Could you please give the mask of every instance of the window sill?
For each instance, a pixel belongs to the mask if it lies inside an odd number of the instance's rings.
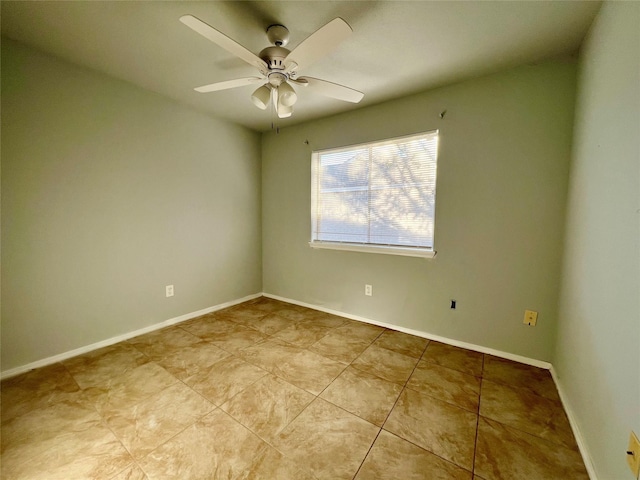
[[[386,246],[378,245],[359,244],[347,243],[333,242],[311,241],[308,245],[313,248],[338,250],[382,254],[409,256],[425,258],[434,258],[437,252],[431,249],[415,247]]]

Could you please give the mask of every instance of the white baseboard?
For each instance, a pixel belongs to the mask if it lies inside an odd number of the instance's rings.
[[[0,379],[3,380],[26,372],[34,369],[46,366],[83,354],[130,339],[131,338],[141,335],[173,325],[219,310],[260,297],[263,293],[257,293],[234,300],[200,310],[192,312],[130,332],[95,343],[40,360],[18,367],[4,371],[0,373]]]
[[[275,295],[267,293],[261,294],[266,297],[286,302],[355,320],[399,331],[416,336],[479,352],[545,369],[551,369],[551,364],[547,362],[493,349],[486,347],[440,336],[387,323],[373,320],[360,316],[347,313]]]
[[[588,473],[590,480],[597,480],[597,476],[595,470],[592,459],[583,436],[576,420],[576,417],[566,395],[561,382],[552,364],[550,372],[556,385],[562,404],[566,413],[584,463]]]

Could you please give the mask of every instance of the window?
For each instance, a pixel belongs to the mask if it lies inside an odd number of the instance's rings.
[[[328,248],[429,257],[434,256],[434,221],[438,131],[426,133],[360,145],[312,152],[312,196],[311,203],[312,236],[310,246],[318,248]]]

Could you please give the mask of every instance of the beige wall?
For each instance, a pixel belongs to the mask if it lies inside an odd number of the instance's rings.
[[[625,451],[630,429],[640,435],[640,85],[640,4],[632,2],[613,2],[604,4],[583,46],[580,61],[573,155],[571,169],[567,216],[567,227],[557,347],[554,362],[569,407],[573,412],[592,457],[600,480],[633,478],[625,462]]]
[[[575,63],[560,61],[523,67],[337,116],[263,134],[263,290],[272,294],[400,326],[549,362],[554,348],[564,214],[575,90]],[[311,249],[308,245],[310,237],[310,151],[432,130],[440,129],[435,239],[437,254],[434,260],[363,253]],[[539,325],[533,329],[522,323],[525,308],[539,311]],[[373,285],[373,297],[364,296],[364,283]],[[458,300],[458,309],[449,310],[449,299]],[[446,108],[444,120],[438,116]]]
[[[3,371],[148,326],[152,324],[261,291],[260,136],[255,132],[214,119],[125,83],[65,63],[2,38],[2,362]],[[165,298],[164,287],[175,284],[175,297]]]

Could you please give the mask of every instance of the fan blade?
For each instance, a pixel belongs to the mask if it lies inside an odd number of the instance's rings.
[[[312,34],[300,43],[285,59],[285,69],[287,73],[293,70],[302,69],[318,60],[332,51],[345,39],[353,32],[351,28],[342,18],[336,18]]]
[[[291,81],[297,84],[306,85],[315,92],[329,97],[353,103],[359,103],[364,96],[364,93],[348,87],[312,77],[300,77],[299,79]]]
[[[185,15],[180,17],[180,21],[201,35],[240,58],[251,65],[257,68],[262,72],[268,71],[268,67],[266,63],[256,55],[241,45],[222,33],[212,27],[206,23],[191,15]]]
[[[244,86],[256,83],[265,80],[260,77],[246,77],[227,81],[219,82],[207,85],[196,87],[194,90],[201,93],[206,93],[228,89]]]

